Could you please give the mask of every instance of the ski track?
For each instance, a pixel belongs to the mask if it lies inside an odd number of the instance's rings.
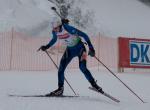
[[[144,104],[125,88],[119,81],[109,74],[108,73],[94,72],[93,76],[98,80],[98,84],[100,84],[106,92],[117,98],[122,102],[118,103],[117,103],[102,95],[92,91],[88,89],[89,85],[89,84],[85,79],[83,75],[78,71],[67,74],[66,73],[66,77],[69,81],[75,90],[81,97],[69,98],[63,98],[33,97],[11,97],[7,96],[10,94],[31,95],[45,94],[57,88],[57,71],[49,72],[50,71],[44,72],[17,72],[11,71],[9,72],[5,71],[1,71],[0,74],[0,110],[40,110],[42,109],[47,110],[51,109],[52,110],[84,110],[82,109],[91,110],[91,109],[98,110],[100,109],[105,110],[142,110],[149,110],[150,108],[150,103],[149,105],[150,97],[150,88],[147,88],[147,84],[150,83],[150,74],[143,74],[143,75],[129,74],[124,73],[122,74],[118,74],[118,76],[139,95],[142,99],[148,103],[144,103]],[[64,95],[74,95],[66,83],[65,84],[65,88]]]

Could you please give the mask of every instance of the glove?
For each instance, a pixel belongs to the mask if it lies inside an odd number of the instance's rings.
[[[93,57],[95,56],[95,52],[94,48],[89,48],[88,56],[89,54],[92,58]]]
[[[69,20],[67,19],[61,19],[62,24],[69,24]]]
[[[39,48],[43,51],[44,51],[48,49],[49,47],[47,44],[46,46],[44,45]]]

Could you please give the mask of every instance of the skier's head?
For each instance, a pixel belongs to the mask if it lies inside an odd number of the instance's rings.
[[[59,32],[57,31],[59,31],[62,24],[60,19],[56,17],[55,16],[52,20],[51,24],[52,26],[53,31]]]

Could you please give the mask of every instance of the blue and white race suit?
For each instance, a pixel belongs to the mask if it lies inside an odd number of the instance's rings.
[[[87,54],[86,53],[86,49],[82,41],[81,42],[81,37],[86,41],[89,47],[89,48],[93,48],[93,47],[88,36],[86,34],[79,30],[67,24],[63,24],[60,32],[56,32],[52,31],[53,36],[52,40],[48,43],[49,48],[50,47],[55,44],[55,43],[57,40],[58,39],[62,41],[64,45],[68,46],[67,47],[61,59],[58,72],[58,86],[61,87],[64,85],[64,72],[67,66],[73,58],[77,56],[79,59],[79,67],[82,72],[82,74],[83,72],[86,78],[89,82],[93,82],[94,80],[94,79],[90,72],[87,68],[86,63],[86,58]]]

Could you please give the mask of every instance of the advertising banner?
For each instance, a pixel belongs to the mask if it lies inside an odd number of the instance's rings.
[[[119,40],[119,67],[123,67],[136,68],[150,68],[150,40],[146,39],[142,39],[128,38],[124,38],[120,37]]]

